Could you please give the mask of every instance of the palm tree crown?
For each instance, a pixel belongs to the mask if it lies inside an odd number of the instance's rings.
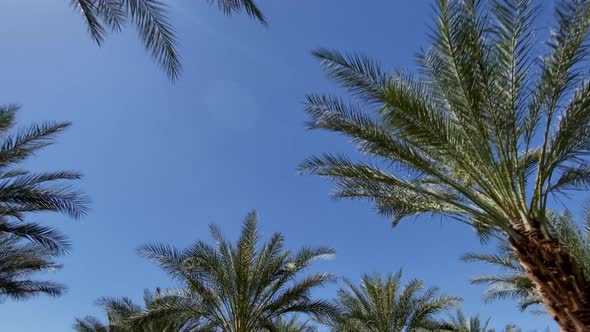
[[[159,290],[154,294],[148,291],[144,291],[144,308],[136,304],[129,298],[102,298],[97,301],[98,305],[103,308],[106,313],[108,322],[106,324],[95,317],[91,316],[87,316],[81,319],[76,319],[74,326],[75,331],[80,332],[129,332],[136,331],[131,324],[131,320],[136,317],[144,314],[148,308],[158,301],[160,295]],[[179,331],[179,327],[174,321],[160,320],[151,322],[142,326],[141,332],[175,332]]]
[[[101,45],[107,30],[120,31],[129,19],[136,25],[139,35],[147,50],[151,52],[152,57],[163,67],[171,80],[177,79],[180,73],[181,67],[180,58],[177,51],[177,42],[173,27],[168,21],[167,14],[168,5],[159,0],[71,0],[72,5],[81,12],[91,36],[97,44]],[[210,4],[214,4],[227,15],[231,15],[243,11],[267,27],[267,20],[256,4],[254,0],[207,0]]]
[[[489,328],[489,319],[483,322],[478,315],[473,316],[469,317],[464,314],[461,310],[458,310],[448,323],[448,328],[444,331],[463,332],[494,332],[497,330]],[[514,325],[508,325],[500,331],[504,332],[521,332],[521,329]]]
[[[379,275],[364,275],[361,280],[360,288],[345,280],[348,289],[339,289],[337,302],[341,311],[341,315],[333,316],[327,322],[332,331],[345,332],[401,332],[432,331],[446,328],[447,324],[436,319],[436,315],[459,303],[459,298],[439,294],[438,288],[431,288],[423,289],[423,282],[419,280],[412,280],[403,286],[401,281],[402,275],[401,271],[395,274],[391,274],[384,278]]]
[[[269,242],[260,245],[256,214],[252,212],[246,217],[240,237],[235,245],[228,242],[216,226],[211,226],[211,233],[215,243],[211,245],[199,240],[189,248],[182,250],[163,244],[152,244],[142,247],[139,251],[140,255],[154,261],[171,276],[179,282],[182,287],[162,292],[158,300],[151,304],[144,315],[137,315],[133,325],[140,328],[152,322],[163,319],[180,323],[182,331],[220,331],[233,332],[269,330],[275,331],[278,320],[288,314],[299,313],[321,316],[333,313],[335,309],[327,301],[315,300],[311,297],[310,291],[336,279],[332,274],[316,273],[299,277],[313,261],[333,255],[334,251],[327,247],[311,248],[304,248],[296,252],[284,249],[284,237],[277,233],[272,236]]]
[[[532,1],[524,0],[438,0],[431,47],[418,57],[419,74],[388,73],[377,62],[362,54],[344,54],[324,49],[314,52],[329,76],[352,93],[359,102],[353,103],[328,95],[309,95],[307,108],[310,128],[337,132],[350,138],[360,152],[374,159],[367,161],[354,161],[344,156],[326,154],[303,162],[299,168],[302,173],[330,177],[336,181],[336,197],[366,199],[374,203],[380,213],[392,217],[394,225],[404,218],[424,214],[437,214],[473,226],[482,237],[495,236],[508,238],[521,264],[541,291],[544,303],[551,314],[565,330],[590,329],[590,278],[552,235],[547,211],[551,196],[574,189],[587,189],[590,183],[590,168],[585,159],[590,150],[590,84],[583,73],[589,53],[587,39],[590,26],[590,1],[562,0],[556,7],[557,25],[545,50],[536,46],[534,20],[539,10]],[[363,108],[376,109],[373,114],[365,112]],[[539,52],[545,52],[539,62]]]

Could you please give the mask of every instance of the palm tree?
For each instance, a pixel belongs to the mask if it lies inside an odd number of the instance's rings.
[[[448,323],[448,331],[463,332],[488,332],[492,331],[488,329],[489,325],[489,319],[485,321],[485,322],[481,320],[479,316],[477,315],[471,317],[467,317],[461,310],[456,310],[455,316],[451,317]]]
[[[29,299],[40,294],[44,294],[52,296],[60,296],[66,288],[62,285],[54,282],[33,280],[29,279],[32,273],[48,271],[49,272],[61,269],[61,265],[58,264],[53,260],[62,253],[60,250],[44,246],[38,243],[29,241],[15,235],[0,232],[0,303],[8,298],[19,300]],[[55,238],[55,242],[62,242],[60,238]]]
[[[177,42],[173,28],[167,17],[168,6],[160,0],[70,0],[75,9],[79,10],[83,17],[93,40],[100,46],[104,40],[105,34],[110,30],[119,32],[129,20],[136,26],[141,40],[156,62],[162,66],[171,80],[177,79],[180,73],[181,67],[180,58],[177,51]],[[267,20],[256,4],[254,0],[207,0],[210,4],[214,4],[227,15],[230,15],[244,11],[249,15],[267,27]]]
[[[350,138],[358,151],[374,159],[367,161],[354,161],[344,156],[326,154],[306,160],[300,167],[301,173],[325,176],[335,180],[337,197],[370,200],[380,213],[392,217],[394,226],[403,218],[425,214],[435,214],[472,226],[484,239],[491,236],[508,239],[528,277],[534,282],[548,311],[563,329],[569,331],[590,329],[590,273],[565,249],[569,244],[558,241],[550,232],[551,223],[547,215],[551,196],[574,189],[587,189],[590,184],[590,167],[584,158],[590,151],[590,85],[584,74],[589,52],[587,38],[590,22],[590,1],[560,0],[556,7],[557,26],[552,32],[547,49],[538,48],[533,32],[535,18],[539,10],[529,0],[464,1],[438,0],[432,47],[418,57],[419,74],[387,73],[377,62],[362,54],[348,54],[322,49],[314,53],[322,62],[328,76],[350,91],[361,102],[353,103],[328,95],[309,95],[307,108],[310,128],[337,132]],[[361,108],[376,109],[371,115]]]
[[[128,298],[103,298],[98,300],[97,304],[103,308],[107,316],[107,325],[97,318],[92,316],[87,316],[82,319],[76,319],[74,326],[75,331],[80,332],[129,332],[134,331],[131,325],[130,320],[137,316],[145,314],[146,310],[158,300],[159,294],[159,289],[155,295],[148,291],[144,291],[144,308],[138,305]],[[144,325],[141,331],[146,332],[179,332],[179,328],[174,322],[163,320]]]
[[[147,324],[163,319],[180,323],[182,331],[204,331],[247,332],[267,329],[274,330],[276,321],[286,315],[298,313],[320,316],[333,313],[335,309],[328,301],[314,300],[309,292],[336,279],[332,274],[316,273],[300,277],[304,269],[316,260],[328,257],[335,253],[328,247],[304,248],[295,253],[284,249],[284,237],[278,233],[274,234],[268,242],[261,245],[256,213],[252,212],[247,216],[243,225],[240,237],[235,245],[228,242],[216,226],[211,226],[211,232],[215,245],[210,245],[202,241],[197,241],[189,248],[182,250],[163,244],[148,244],[139,249],[139,254],[155,262],[180,284],[181,288],[164,291],[156,302],[149,306],[145,315],[139,315],[134,321],[135,328],[142,328]]]
[[[499,269],[502,273],[480,275],[471,279],[472,284],[487,286],[484,295],[484,301],[489,303],[497,300],[508,299],[517,300],[521,312],[534,305],[542,304],[542,299],[533,281],[529,279],[524,269],[519,263],[518,258],[507,241],[501,240],[496,254],[469,253],[463,256],[462,260],[469,262],[487,263]]]
[[[345,280],[346,289],[339,289],[337,302],[342,314],[333,316],[322,322],[331,327],[331,331],[346,332],[399,332],[403,331],[410,332],[443,330],[449,325],[436,319],[436,315],[457,304],[461,299],[452,296],[440,295],[438,289],[433,287],[423,290],[423,282],[419,280],[411,280],[403,286],[401,280],[402,275],[401,270],[395,274],[390,274],[384,278],[379,275],[363,275],[360,287],[355,286],[349,281]]]
[[[451,317],[447,323],[448,325],[447,329],[441,331],[466,332],[494,332],[497,330],[489,328],[489,319],[483,322],[478,315],[467,317],[461,310],[457,310],[455,316]],[[522,330],[515,325],[509,324],[500,331],[505,332],[521,332]]]

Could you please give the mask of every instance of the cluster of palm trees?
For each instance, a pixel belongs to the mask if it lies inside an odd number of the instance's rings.
[[[332,131],[347,137],[359,153],[358,158],[329,154],[309,158],[299,165],[299,172],[333,179],[336,198],[369,200],[381,214],[391,217],[394,226],[406,218],[424,214],[436,215],[471,226],[483,241],[496,241],[498,251],[490,254],[469,253],[464,256],[465,261],[489,263],[499,269],[498,274],[477,276],[471,282],[487,285],[486,300],[515,299],[522,310],[538,304],[566,331],[590,331],[590,212],[581,231],[569,212],[560,213],[554,196],[590,188],[590,85],[586,74],[589,61],[590,1],[563,0],[556,4],[556,24],[545,47],[540,47],[535,34],[539,5],[531,0],[436,0],[436,13],[430,47],[418,56],[419,73],[390,72],[366,55],[322,49],[315,51],[328,77],[350,92],[351,99],[322,94],[307,96],[308,128]],[[256,216],[253,212],[246,217],[240,239],[232,245],[217,227],[211,227],[214,245],[199,241],[182,250],[166,244],[148,244],[137,253],[162,267],[177,283],[179,288],[146,292],[143,306],[124,298],[104,298],[97,301],[107,312],[107,321],[89,317],[76,320],[77,331],[313,331],[319,323],[334,331],[488,331],[487,322],[458,312],[447,320],[439,315],[455,307],[459,300],[415,280],[402,283],[402,273],[363,276],[360,285],[347,281],[334,300],[315,299],[311,291],[337,280],[332,274],[306,274],[303,270],[314,261],[335,254],[331,248],[303,248],[296,252],[284,249],[284,239],[279,233],[260,245]],[[76,219],[87,213],[87,197],[66,184],[81,177],[75,172],[32,173],[17,167],[28,157],[53,142],[56,135],[68,127],[70,123],[45,123],[13,131],[17,106],[0,106],[0,299],[27,299],[40,293],[59,296],[66,287],[49,281],[32,280],[31,273],[60,269],[55,259],[69,250],[67,239],[53,228],[27,221],[36,212],[58,212]],[[135,24],[144,44],[173,80],[179,76],[180,66],[173,29],[167,21],[165,3],[154,0],[72,0],[72,4],[82,13],[93,39],[100,44],[106,32],[120,30],[128,20]],[[227,14],[242,11],[266,25],[266,19],[252,0],[210,0]]]
[[[216,226],[210,226],[214,245],[198,241],[183,251],[165,244],[152,244],[141,247],[137,253],[154,262],[179,284],[178,288],[145,293],[143,306],[135,304],[128,298],[101,298],[97,302],[106,312],[106,322],[91,316],[76,320],[75,329],[80,332],[123,331],[222,331],[230,332],[263,331],[293,332],[300,331],[316,331],[320,324],[336,332],[382,331],[387,332],[418,331],[455,331],[488,332],[487,323],[482,323],[478,317],[467,318],[459,310],[455,316],[443,321],[439,316],[461,302],[458,297],[443,295],[436,287],[425,288],[422,280],[413,280],[403,283],[401,271],[385,276],[377,275],[364,275],[359,286],[345,280],[345,288],[339,290],[336,299],[332,301],[313,299],[312,291],[336,280],[335,276],[325,273],[305,273],[305,269],[314,261],[332,256],[335,252],[330,247],[303,248],[296,252],[284,248],[284,238],[280,233],[273,234],[268,242],[261,244],[256,215],[253,211],[245,219],[240,236],[235,244],[230,244]]]

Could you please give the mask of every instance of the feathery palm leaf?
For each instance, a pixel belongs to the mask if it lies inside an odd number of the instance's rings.
[[[150,51],[153,58],[166,72],[169,78],[174,81],[178,78],[181,70],[181,64],[177,49],[178,45],[172,25],[169,23],[167,15],[168,7],[164,1],[158,0],[71,0],[72,5],[81,12],[92,38],[99,46],[103,43],[105,35],[109,30],[118,31],[129,21],[136,25],[140,38],[143,42],[146,49]],[[266,18],[253,0],[207,0],[212,4],[216,4],[227,16],[244,11],[250,16],[266,26],[268,25]]]
[[[25,240],[15,235],[6,233],[0,232],[0,302],[8,298],[18,300],[23,300],[32,298],[40,294],[44,294],[52,296],[59,296],[65,291],[65,287],[60,284],[48,281],[40,281],[30,279],[31,275],[37,272],[52,271],[58,270],[62,267],[53,260],[62,253],[61,252],[43,245]],[[52,240],[59,243],[59,238]]]
[[[159,290],[155,295],[148,291],[144,292],[144,308],[138,305],[128,298],[100,298],[97,303],[106,313],[108,323],[106,324],[95,317],[89,316],[75,320],[74,329],[79,332],[126,332],[135,331],[130,321],[138,316],[145,314],[146,310],[158,300],[159,294]],[[141,331],[148,332],[175,332],[179,331],[179,327],[173,322],[162,320],[144,325]]]
[[[472,284],[487,286],[484,295],[484,301],[489,302],[507,299],[518,301],[519,309],[523,311],[533,305],[541,304],[542,300],[538,292],[534,283],[527,276],[523,268],[519,263],[516,255],[510,245],[505,241],[501,241],[496,254],[468,253],[461,258],[467,262],[474,262],[485,263],[493,266],[500,270],[502,274],[489,274],[476,276],[470,280]]]

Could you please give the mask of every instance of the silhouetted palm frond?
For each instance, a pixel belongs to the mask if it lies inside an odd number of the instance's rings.
[[[136,26],[141,40],[156,62],[158,62],[166,72],[169,78],[174,81],[178,78],[181,70],[181,64],[175,32],[168,18],[168,6],[163,0],[71,0],[72,5],[81,13],[87,26],[92,39],[101,45],[106,35],[110,30],[119,31],[129,21]],[[267,27],[268,22],[254,0],[207,0],[212,4],[216,4],[227,16],[243,11]]]

